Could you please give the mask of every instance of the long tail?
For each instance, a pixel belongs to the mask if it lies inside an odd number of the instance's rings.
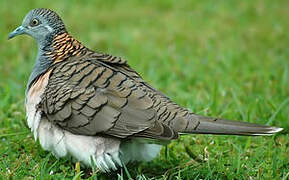
[[[181,127],[177,122],[175,125],[179,126],[178,131],[180,133],[205,134],[213,134],[234,135],[248,135],[252,136],[265,135],[270,135],[274,134],[283,130],[283,128],[274,127],[272,126],[262,125],[245,122],[235,121],[222,119],[211,117],[207,117],[194,114],[189,114],[186,119],[186,125]]]

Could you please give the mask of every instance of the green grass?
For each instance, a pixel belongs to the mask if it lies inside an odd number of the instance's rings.
[[[126,58],[131,66],[139,72],[145,80],[169,96],[178,103],[200,114],[278,126],[289,129],[289,13],[289,1],[256,0],[232,1],[180,1],[168,0],[158,1],[152,0],[144,1],[138,0],[116,1],[65,1],[59,2],[0,0],[0,145],[0,179],[34,179],[69,179],[76,178],[74,164],[64,158],[58,160],[49,153],[42,150],[38,143],[34,142],[32,135],[25,125],[24,94],[26,83],[34,62],[37,51],[36,44],[32,39],[26,36],[7,41],[8,33],[18,26],[27,12],[32,8],[41,7],[51,8],[60,14],[72,35],[90,48]],[[253,137],[194,135],[186,135],[164,147],[158,157],[152,162],[131,164],[127,166],[128,174],[125,169],[109,174],[100,173],[81,168],[82,178],[95,179],[125,179],[130,176],[134,179],[265,179],[289,179],[289,135],[285,132],[269,137]]]

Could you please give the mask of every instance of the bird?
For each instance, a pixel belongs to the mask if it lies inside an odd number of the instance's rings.
[[[247,135],[255,136],[260,135],[270,135],[280,132],[282,128],[271,126],[204,116],[196,114],[177,104],[164,94],[146,82],[128,63],[124,58],[91,50],[69,34],[64,23],[58,14],[52,10],[44,8],[37,8],[29,11],[24,18],[22,24],[8,35],[8,39],[24,34],[32,37],[37,43],[38,51],[33,69],[30,75],[25,93],[25,106],[28,125],[36,141],[38,140],[43,149],[52,152],[57,158],[68,157],[88,167],[95,167],[104,172],[114,171],[133,161],[151,161],[158,155],[163,145],[178,138],[183,134]]]

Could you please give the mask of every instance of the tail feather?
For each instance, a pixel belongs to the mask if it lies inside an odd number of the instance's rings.
[[[252,123],[236,121],[222,119],[210,117],[200,116],[201,115],[190,114],[188,119],[187,126],[182,130],[178,132],[181,133],[203,134],[207,134],[240,135],[248,135],[252,136],[265,135],[272,135],[283,130],[283,128],[273,127],[274,126],[261,125]]]

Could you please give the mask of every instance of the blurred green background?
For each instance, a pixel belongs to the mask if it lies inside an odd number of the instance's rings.
[[[25,87],[37,53],[36,43],[30,37],[24,36],[7,41],[8,33],[21,24],[23,18],[30,9],[41,7],[54,9],[61,16],[71,34],[88,47],[92,49],[117,55],[127,59],[129,64],[142,75],[145,80],[180,104],[187,107],[200,114],[278,126],[289,129],[289,122],[289,1],[285,0],[274,1],[270,0],[218,1],[185,1],[163,0],[87,1],[32,1],[0,0],[0,177],[6,178],[27,179],[39,178],[46,179],[70,179],[75,177],[74,164],[65,159],[58,160],[35,143],[31,134],[25,125],[24,95]],[[122,170],[108,174],[98,173],[82,168],[82,178],[95,179],[125,179],[129,177],[143,179],[268,179],[289,179],[289,136],[286,131],[271,137],[251,137],[196,135],[183,136],[162,149],[160,156],[150,163],[139,163],[127,165],[128,173]]]

